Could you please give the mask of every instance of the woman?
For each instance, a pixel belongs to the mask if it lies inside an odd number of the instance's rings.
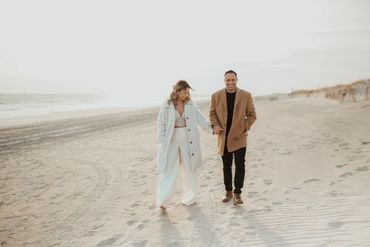
[[[158,140],[160,144],[158,152],[158,165],[159,177],[157,193],[157,205],[162,212],[166,210],[164,203],[169,197],[174,189],[178,172],[181,168],[183,175],[183,193],[182,204],[187,205],[195,204],[195,199],[197,183],[195,170],[200,167],[202,162],[198,129],[197,124],[209,133],[213,133],[212,127],[206,118],[201,112],[196,105],[190,98],[189,90],[192,89],[186,81],[180,80],[175,85],[168,101],[161,106],[157,121],[158,125]]]

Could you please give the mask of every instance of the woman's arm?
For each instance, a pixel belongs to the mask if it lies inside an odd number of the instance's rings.
[[[157,117],[157,140],[159,143],[163,143],[165,139],[167,126],[166,116],[164,106],[161,106],[159,113]]]
[[[209,121],[208,120],[200,110],[197,105],[193,102],[194,107],[196,114],[197,122],[203,130],[207,132],[208,133],[213,134],[213,129]]]

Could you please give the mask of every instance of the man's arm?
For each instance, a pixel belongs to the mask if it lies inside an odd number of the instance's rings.
[[[246,130],[248,131],[256,120],[257,116],[256,115],[255,109],[252,96],[250,95],[249,95],[247,104],[246,113]]]
[[[210,123],[213,129],[214,134],[220,134],[223,130],[220,126],[220,124],[217,116],[216,109],[216,102],[215,97],[216,96],[212,95],[211,100],[211,102],[209,114]]]
[[[220,123],[219,123],[216,111],[215,96],[213,95],[212,94],[211,101],[209,115],[210,122],[212,126],[220,126]]]

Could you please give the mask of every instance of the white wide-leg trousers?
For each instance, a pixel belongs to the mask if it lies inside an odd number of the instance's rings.
[[[160,173],[159,176],[157,194],[157,206],[165,205],[165,201],[169,198],[173,191],[176,185],[177,175],[178,177],[179,170],[181,170],[182,176],[182,191],[183,189],[182,204],[189,205],[195,202],[195,198],[197,190],[197,184],[196,173],[191,169],[190,160],[190,150],[187,138],[187,132],[186,128],[175,128],[171,143],[169,147],[167,159],[168,163],[167,168],[165,173]]]

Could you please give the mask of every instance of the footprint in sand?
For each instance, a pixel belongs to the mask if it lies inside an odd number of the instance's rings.
[[[268,199],[266,198],[258,198],[260,199],[256,199],[254,202],[264,201],[268,201]]]
[[[96,230],[106,225],[104,224],[100,224],[100,225],[95,226],[91,229],[93,230]]]
[[[148,190],[147,190],[143,192],[143,195],[151,195],[152,193],[152,191]]]
[[[346,222],[336,221],[332,221],[327,224],[332,228],[334,228],[338,229],[342,227],[345,223]]]
[[[369,170],[369,166],[362,166],[364,167],[360,167],[355,170],[357,171],[368,171]]]
[[[190,221],[194,220],[194,216],[189,216],[186,218],[189,222]]]
[[[265,212],[263,213],[268,213],[274,210],[269,206],[265,206],[263,211]]]
[[[280,201],[276,201],[278,202],[274,202],[271,204],[276,205],[282,205],[284,203]]]
[[[332,191],[331,190],[330,195],[334,197],[343,196],[343,193],[337,193],[336,191]]]
[[[337,146],[342,147],[348,147],[349,145],[349,143],[345,142],[346,143],[341,143]]]
[[[267,185],[271,185],[272,184],[272,180],[270,179],[267,179],[263,180],[264,184]]]
[[[348,165],[349,164],[344,164],[340,165],[336,165],[336,168],[342,168]]]
[[[343,181],[341,178],[340,180],[334,181],[333,181],[329,184],[332,186]]]
[[[139,224],[136,228],[139,230],[141,230],[145,228],[146,224],[140,223],[142,224]]]
[[[254,197],[259,194],[258,193],[258,192],[248,192],[248,196],[246,197]]]
[[[352,172],[346,172],[342,174],[338,177],[345,178],[353,175],[353,173]]]
[[[317,178],[313,178],[311,179],[309,179],[302,182],[304,183],[317,182],[321,180]]]
[[[146,240],[139,240],[135,242],[132,244],[132,246],[137,247],[142,247],[146,246],[146,245],[148,241]]]
[[[97,247],[101,247],[112,246],[118,239],[122,237],[122,235],[120,234],[118,235],[116,235],[111,238],[101,241],[97,246]]]
[[[228,225],[230,226],[232,227],[233,226],[239,227],[241,225],[237,222],[233,222]]]
[[[136,223],[137,222],[139,221],[133,220],[128,220],[130,221],[126,222],[128,226],[129,225],[130,226]]]

